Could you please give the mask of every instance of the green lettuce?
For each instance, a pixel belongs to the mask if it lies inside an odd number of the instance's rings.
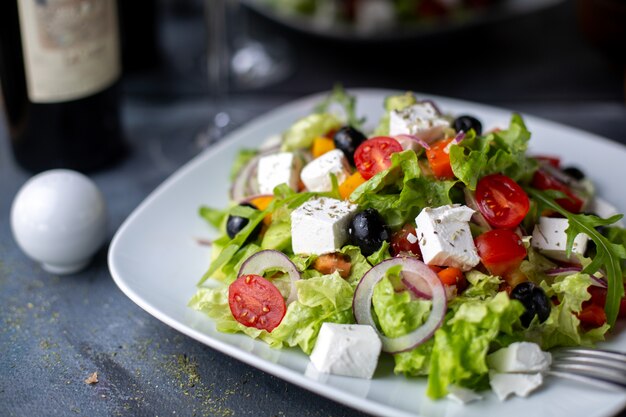
[[[342,122],[334,115],[330,113],[314,113],[302,118],[292,125],[284,134],[282,148],[283,151],[291,151],[304,148],[308,148],[312,145],[314,138],[327,134],[329,131],[338,129],[342,126]]]
[[[364,208],[374,208],[380,213],[388,226],[395,230],[407,223],[413,222],[418,213],[425,207],[435,207],[443,205],[452,204],[452,189],[457,181],[439,181],[422,176],[418,163],[417,155],[411,149],[391,155],[391,167],[379,173],[358,187],[350,196],[350,200]]]
[[[326,113],[333,103],[339,104],[343,109],[347,120],[347,125],[357,128],[361,127],[365,120],[364,118],[358,118],[356,114],[356,97],[347,93],[341,85],[337,83],[327,98],[317,105],[315,109],[315,113]]]
[[[517,181],[529,181],[537,166],[536,160],[526,156],[527,145],[530,138],[530,133],[519,115],[513,114],[508,129],[490,133],[484,136],[476,136],[473,130],[469,131],[461,143],[450,147],[450,160],[452,169],[456,177],[470,189],[474,190],[479,178],[494,173],[502,173]]]
[[[380,120],[378,125],[373,133],[373,136],[386,136],[389,134],[390,112],[394,110],[401,110],[417,103],[417,100],[414,94],[410,92],[407,92],[401,95],[390,96],[385,99],[384,107],[385,111]]]

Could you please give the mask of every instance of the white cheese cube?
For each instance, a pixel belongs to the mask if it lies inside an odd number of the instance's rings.
[[[301,179],[309,191],[321,192],[332,191],[331,173],[335,175],[339,185],[350,176],[350,166],[343,152],[338,149],[334,149],[309,162],[302,170],[301,175]]]
[[[348,238],[347,230],[350,222],[358,207],[345,201],[324,197],[308,201],[292,212],[291,217],[292,249],[295,254],[318,254],[331,253],[338,250],[344,245]]]
[[[498,373],[494,371],[490,371],[489,375],[491,388],[501,402],[503,401],[512,394],[522,397],[526,397],[543,383],[543,377],[541,373],[528,374],[502,373]]]
[[[376,369],[382,346],[380,339],[373,328],[368,325],[350,325],[324,322],[321,326],[315,346],[310,356],[310,360],[318,371],[331,374],[362,378],[371,379]]]
[[[448,391],[447,398],[459,404],[464,405],[471,402],[484,399],[483,397],[472,390],[467,388],[455,385],[448,386]]]
[[[516,342],[487,356],[486,360],[488,366],[498,372],[539,372],[548,370],[552,360],[550,352],[543,352],[537,343],[523,342]]]
[[[297,190],[298,184],[299,170],[301,165],[300,160],[296,155],[290,152],[281,152],[260,158],[258,164],[257,176],[260,194],[272,194],[275,187],[281,184],[285,183],[292,189]]]
[[[424,101],[400,110],[394,110],[390,112],[390,123],[389,132],[390,136],[395,136],[405,134],[414,135],[418,135],[427,142],[435,140],[442,135],[445,129],[450,127],[450,122],[440,114],[436,107],[430,102]]]
[[[578,234],[574,240],[571,256],[566,257],[566,250],[567,236],[565,232],[568,226],[568,220],[563,218],[556,218],[540,217],[538,224],[534,228],[531,242],[532,246],[548,257],[567,262],[579,262],[576,255],[583,255],[587,247],[588,240],[588,236],[584,234]]]
[[[475,210],[457,204],[435,208],[424,208],[416,218],[416,233],[424,262],[430,265],[457,267],[465,271],[470,270],[480,262],[469,227],[469,221]]]

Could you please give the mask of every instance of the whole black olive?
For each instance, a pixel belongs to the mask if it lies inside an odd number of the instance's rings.
[[[227,220],[226,227],[226,231],[228,235],[231,239],[235,237],[248,223],[249,219],[243,217],[237,216],[229,215]],[[259,223],[246,240],[244,244],[249,242],[257,238],[260,232],[262,227],[262,223]],[[242,203],[241,206],[250,207],[254,209],[258,208],[249,203]]]
[[[465,115],[461,115],[454,120],[453,125],[456,132],[462,131],[467,132],[472,128],[478,136],[482,134],[482,125],[480,121],[473,116]]]
[[[350,223],[348,230],[349,238],[350,243],[360,248],[363,255],[368,256],[377,251],[381,246],[383,242],[389,240],[390,234],[387,226],[381,216],[375,209],[370,208],[356,214]]]
[[[563,169],[562,171],[569,176],[578,181],[580,181],[584,179],[585,178],[585,174],[579,168],[572,166]]]
[[[345,126],[337,131],[334,136],[334,143],[336,148],[343,151],[350,163],[354,166],[354,153],[359,145],[367,139],[363,133],[349,126]]]
[[[536,314],[542,324],[549,317],[551,310],[551,302],[548,298],[543,289],[531,282],[524,282],[519,284],[511,291],[510,298],[520,301],[524,306],[526,310],[520,317],[521,322],[524,327],[528,327]]]

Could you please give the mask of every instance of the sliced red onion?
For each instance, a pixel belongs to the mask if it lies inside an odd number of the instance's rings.
[[[294,283],[300,279],[300,274],[296,267],[287,256],[280,252],[275,250],[263,250],[249,257],[242,265],[238,273],[238,276],[250,274],[262,275],[266,271],[272,269],[280,269],[289,275],[291,282],[291,286],[290,293],[286,301],[287,305],[297,299],[297,289]]]
[[[452,143],[456,144],[460,144],[465,138],[466,134],[464,131],[459,131],[453,140]]]
[[[443,322],[447,308],[446,295],[444,286],[433,271],[424,263],[413,258],[391,258],[380,263],[368,271],[363,277],[356,288],[353,300],[353,311],[357,323],[369,325],[377,332],[382,342],[384,351],[391,353],[397,353],[410,350],[430,339]],[[376,284],[385,277],[386,273],[389,269],[398,265],[402,266],[403,271],[420,278],[429,286],[432,297],[432,308],[429,316],[424,324],[408,334],[394,338],[387,337],[378,330],[372,316],[372,298]]]
[[[424,139],[420,137],[415,135],[405,134],[400,134],[402,135],[398,135],[394,138],[398,139],[403,140],[401,139],[410,140],[416,142],[421,146],[426,149],[430,149],[430,145]]]
[[[551,276],[555,276],[564,274],[569,273],[574,273],[579,272],[583,269],[579,266],[573,266],[569,267],[561,267],[555,268],[548,270],[545,271],[546,275]]]
[[[606,281],[605,280],[594,275],[590,275],[591,280],[593,285],[604,288],[608,288],[608,285]]]
[[[239,202],[242,203],[250,203],[254,200],[258,198],[270,197],[274,197],[273,196],[272,194],[255,194],[245,197],[244,199]]]
[[[493,229],[484,216],[481,212],[479,208],[473,192],[466,187],[464,190],[465,202],[467,206],[475,211],[475,212],[472,216],[471,220],[476,224],[482,228],[487,229],[484,231],[489,231]]]
[[[420,277],[415,274],[407,272],[401,272],[402,277],[401,282],[416,298],[428,300],[432,300],[432,292],[430,286]],[[447,301],[453,299],[456,295],[456,285],[448,286],[444,286]]]
[[[258,194],[258,185],[256,178],[257,169],[260,158],[277,152],[281,148],[278,146],[273,146],[260,152],[249,161],[237,174],[230,188],[230,198],[234,201],[240,201],[252,194]]]

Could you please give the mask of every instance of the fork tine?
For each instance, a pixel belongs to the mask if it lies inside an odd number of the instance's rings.
[[[614,359],[610,358],[606,358],[601,356],[582,356],[556,355],[552,357],[554,363],[573,363],[594,365],[623,372],[626,372],[626,362],[618,361]]]
[[[585,348],[563,348],[561,349],[557,349],[552,352],[554,356],[583,356],[597,357],[607,359],[614,360],[619,362],[626,363],[626,353],[616,351],[606,350],[601,350]]]
[[[603,389],[620,390],[625,387],[622,385],[618,384],[594,377],[589,376],[576,373],[568,372],[563,372],[551,370],[546,373],[549,375],[569,380],[580,382],[598,387]]]
[[[571,373],[601,380],[621,386],[622,388],[626,388],[626,373],[617,370],[596,366],[598,365],[590,365],[575,363],[561,363],[557,362],[552,364],[551,371],[559,372],[559,371]]]

